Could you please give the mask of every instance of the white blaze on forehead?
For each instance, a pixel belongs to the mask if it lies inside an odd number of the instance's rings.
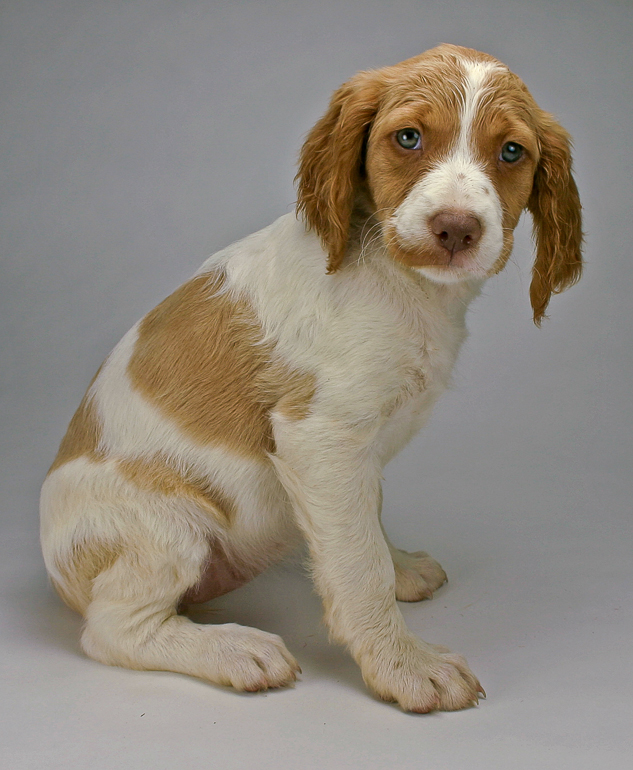
[[[461,63],[464,74],[464,91],[461,97],[460,133],[456,145],[456,153],[468,153],[471,147],[472,130],[476,116],[486,97],[492,93],[492,75],[496,72],[501,72],[507,69],[504,66],[495,62],[470,61],[466,60]]]

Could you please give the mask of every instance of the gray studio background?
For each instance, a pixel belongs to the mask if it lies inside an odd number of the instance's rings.
[[[475,0],[313,0],[225,3],[197,0],[1,0],[0,5],[0,254],[1,586],[0,726],[3,763],[14,770],[219,767],[368,768],[624,768],[630,758],[632,663],[632,361],[633,279],[631,205],[632,4],[627,0]],[[585,210],[587,271],[580,284],[551,302],[549,319],[539,331],[532,325],[528,297],[531,251],[529,218],[520,229],[512,263],[490,283],[469,314],[471,335],[457,366],[454,389],[444,397],[429,426],[388,470],[385,486],[385,524],[399,546],[430,551],[446,567],[450,581],[432,601],[402,608],[414,631],[465,654],[490,695],[478,710],[414,717],[370,697],[347,653],[326,643],[317,598],[297,565],[276,569],[218,603],[214,620],[252,624],[282,634],[304,669],[295,689],[247,697],[173,674],[116,670],[88,661],[78,650],[79,620],[48,588],[37,541],[38,489],[70,418],[98,365],[128,327],[190,275],[207,255],[291,210],[295,197],[292,181],[302,137],[322,112],[333,89],[358,70],[398,62],[444,40],[487,50],[523,77],[540,105],[556,114],[575,139],[576,174]]]

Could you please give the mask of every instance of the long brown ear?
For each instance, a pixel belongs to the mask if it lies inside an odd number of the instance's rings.
[[[536,258],[533,269],[530,296],[536,326],[540,326],[552,294],[560,293],[580,279],[582,267],[581,249],[582,245],[581,206],[576,185],[572,175],[572,165],[569,135],[549,114],[541,112],[538,129],[541,157],[536,171],[528,208],[533,217]]]
[[[301,151],[299,169],[296,179],[298,186],[298,210],[303,213],[306,223],[318,233],[329,255],[327,273],[333,273],[340,267],[348,244],[351,217],[356,192],[360,181],[363,147],[370,125],[377,111],[380,89],[379,80],[373,72],[361,72],[342,86],[334,93],[327,111],[310,132]]]

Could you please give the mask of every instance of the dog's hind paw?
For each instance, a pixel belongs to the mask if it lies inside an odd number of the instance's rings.
[[[446,574],[438,562],[425,552],[408,553],[397,548],[392,554],[396,579],[396,598],[400,601],[412,602],[432,598],[434,591],[447,581]]]

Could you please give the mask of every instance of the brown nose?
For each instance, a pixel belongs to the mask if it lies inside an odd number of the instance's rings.
[[[458,252],[475,246],[481,237],[481,226],[479,220],[471,214],[453,211],[444,211],[433,217],[430,223],[431,229],[439,244],[452,253]]]

